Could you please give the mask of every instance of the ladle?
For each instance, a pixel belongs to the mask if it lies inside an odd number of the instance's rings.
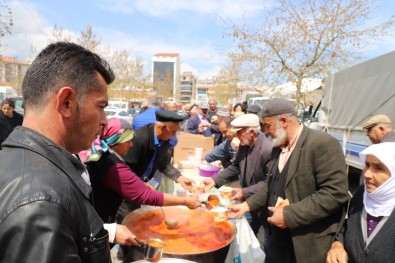
[[[174,229],[176,228],[178,224],[178,220],[174,219],[168,220],[166,220],[166,216],[164,211],[162,207],[159,208],[163,211],[162,212],[164,217],[164,221],[168,229]]]
[[[206,208],[210,210],[214,207],[216,206],[220,206],[220,200],[218,196],[213,194],[208,196],[207,201],[202,201],[202,204],[206,205]]]

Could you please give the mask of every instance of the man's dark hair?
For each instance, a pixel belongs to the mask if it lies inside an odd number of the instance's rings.
[[[84,97],[92,91],[98,88],[98,81],[97,72],[103,77],[107,84],[110,84],[115,78],[114,74],[108,63],[96,54],[76,44],[67,42],[58,42],[49,45],[39,53],[29,68],[24,78],[22,86],[22,90],[26,108],[31,107],[39,107],[45,104],[49,94],[56,92],[62,87],[69,86],[73,88],[79,101],[83,101]]]
[[[228,128],[231,127],[231,123],[233,120],[233,118],[229,117],[226,117],[222,118],[220,122],[219,123],[219,124],[224,123]]]

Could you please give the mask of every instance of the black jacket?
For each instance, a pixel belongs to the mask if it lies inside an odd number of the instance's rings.
[[[8,117],[4,115],[2,111],[0,109],[0,145],[4,142],[10,133],[12,132],[13,128],[10,122]],[[0,148],[1,150],[1,146]]]
[[[75,157],[55,143],[28,128],[17,127],[3,144],[3,149],[0,153],[0,262],[111,262],[107,232],[103,227],[103,223],[90,202],[91,189],[81,177],[84,167]]]
[[[152,178],[156,170],[158,170],[171,179],[175,180],[181,175],[180,171],[175,168],[171,163],[171,146],[168,141],[164,142],[160,148],[156,148],[154,142],[154,124],[148,124],[138,129],[133,139],[132,138],[133,145],[123,157],[124,161],[128,164],[132,171],[134,171],[143,181],[147,181]],[[146,178],[143,176],[146,170],[149,165],[151,160],[155,154],[155,158],[152,170]]]

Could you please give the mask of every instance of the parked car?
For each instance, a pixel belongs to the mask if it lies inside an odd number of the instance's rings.
[[[15,111],[19,113],[20,114],[24,115],[24,104],[23,97],[21,96],[19,96],[14,98],[15,102]]]
[[[133,120],[133,116],[127,111],[119,108],[110,107],[106,107],[104,110],[107,118],[112,118],[116,117],[121,119],[125,119],[127,121],[131,124]]]
[[[138,108],[132,108],[128,110],[128,112],[132,117],[133,115],[133,117],[139,113],[140,109]]]

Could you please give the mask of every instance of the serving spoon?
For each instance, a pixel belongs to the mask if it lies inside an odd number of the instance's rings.
[[[168,229],[174,229],[176,228],[178,224],[178,220],[174,219],[166,220],[166,216],[164,211],[162,207],[160,207],[160,208],[162,212],[164,217],[164,221]]]

